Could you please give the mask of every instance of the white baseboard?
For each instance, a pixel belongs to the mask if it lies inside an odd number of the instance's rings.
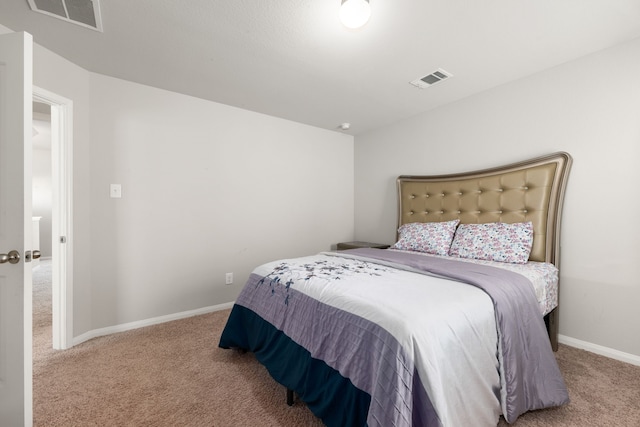
[[[607,357],[617,360],[635,365],[640,366],[640,356],[632,354],[584,341],[559,334],[558,337],[558,342],[573,347],[585,350]]]
[[[144,327],[164,323],[170,321],[177,320],[227,309],[232,307],[234,302],[225,303],[202,308],[148,319],[98,329],[89,331],[79,336],[73,338],[73,346],[77,345],[94,338]]]

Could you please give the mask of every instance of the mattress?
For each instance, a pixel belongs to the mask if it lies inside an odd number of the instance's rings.
[[[462,258],[454,258],[458,261],[490,266],[516,272],[526,277],[532,284],[540,309],[541,314],[545,315],[552,311],[558,304],[558,290],[559,276],[557,267],[550,263],[542,262],[530,261],[525,264],[516,264],[492,261],[488,260],[481,260]],[[422,256],[429,257],[450,258],[450,257],[410,251],[402,251],[394,249],[388,249],[392,251],[403,252],[411,254],[418,254]]]

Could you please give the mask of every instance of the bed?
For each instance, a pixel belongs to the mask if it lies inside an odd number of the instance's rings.
[[[496,426],[501,415],[510,423],[527,411],[567,404],[570,398],[553,354],[557,341],[561,211],[572,158],[568,153],[561,152],[505,166],[466,173],[434,176],[400,176],[398,180],[398,230],[396,242],[390,249],[363,248],[270,262],[255,268],[235,303],[220,338],[219,347],[253,352],[277,382],[298,396],[327,426]]]

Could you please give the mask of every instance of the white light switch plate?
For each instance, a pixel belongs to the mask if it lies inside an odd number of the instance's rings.
[[[110,184],[110,197],[113,198],[121,198],[122,196],[121,184]]]

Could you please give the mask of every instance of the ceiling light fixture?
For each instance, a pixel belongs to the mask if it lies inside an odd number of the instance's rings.
[[[368,21],[371,15],[371,10],[369,0],[342,0],[339,16],[341,21],[347,28],[356,29],[365,25]]]

